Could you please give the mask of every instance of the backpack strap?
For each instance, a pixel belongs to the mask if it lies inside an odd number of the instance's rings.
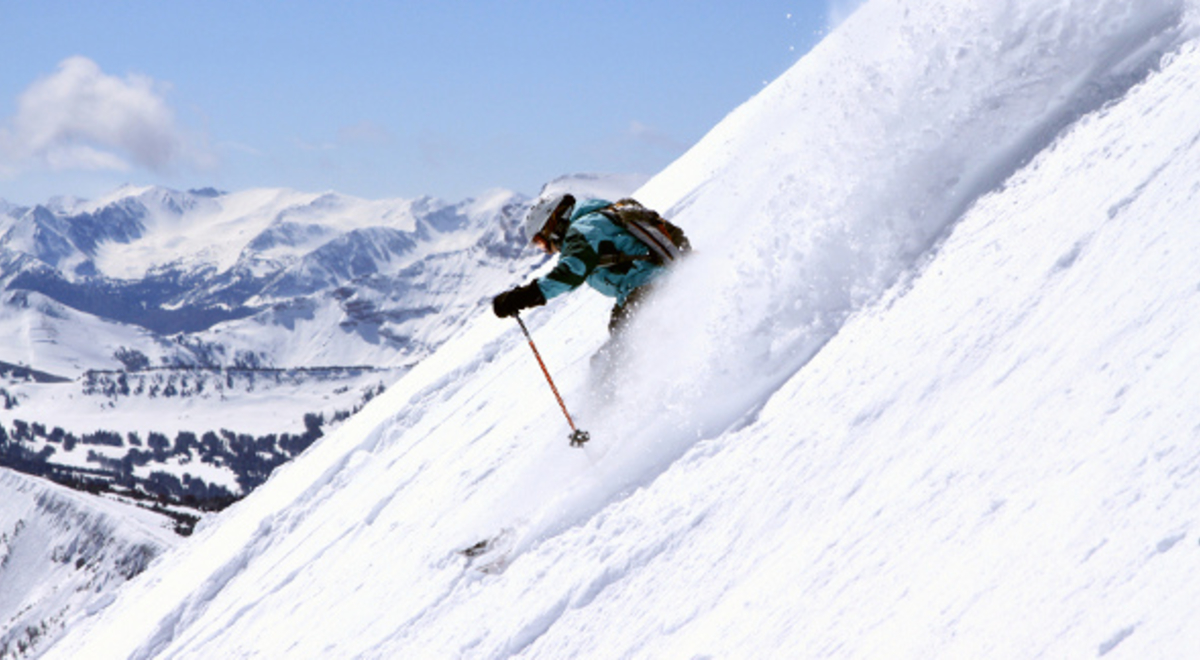
[[[626,198],[598,211],[616,224],[626,230],[650,249],[651,255],[644,257],[659,265],[671,262],[681,257],[683,253],[662,226],[665,222],[657,213],[645,207],[635,200]]]
[[[661,263],[668,263],[682,257],[682,252],[658,226],[636,219],[626,223],[625,228],[639,240],[648,246]]]

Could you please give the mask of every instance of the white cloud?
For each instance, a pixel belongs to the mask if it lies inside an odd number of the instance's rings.
[[[38,168],[56,170],[104,170],[127,171],[137,167],[159,173],[169,172],[180,166],[208,166],[212,156],[198,147],[176,123],[174,113],[163,96],[164,86],[145,76],[131,75],[121,78],[105,74],[96,63],[85,57],[75,56],[62,61],[56,72],[33,83],[18,98],[17,113],[0,128],[0,172],[11,174]]]

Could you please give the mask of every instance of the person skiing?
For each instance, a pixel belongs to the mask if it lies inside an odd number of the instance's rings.
[[[616,299],[609,320],[609,332],[614,335],[620,332],[645,295],[649,284],[662,275],[671,259],[690,248],[681,230],[632,200],[622,200],[616,204],[600,199],[590,199],[578,204],[571,193],[543,194],[530,208],[525,218],[524,233],[527,239],[549,254],[560,254],[556,265],[548,274],[495,296],[492,309],[499,318],[510,317],[525,309],[543,305],[550,299],[575,289],[585,282],[601,293]],[[638,220],[627,221],[626,209],[632,209],[635,217],[652,217],[662,233],[654,234],[654,228]],[[655,237],[673,253],[665,254],[661,247],[649,245],[655,243]]]

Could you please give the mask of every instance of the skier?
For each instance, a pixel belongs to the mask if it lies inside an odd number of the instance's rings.
[[[691,249],[681,230],[632,200],[622,200],[616,204],[604,200],[590,199],[578,204],[572,194],[543,194],[532,206],[525,217],[524,230],[526,238],[549,254],[559,253],[558,263],[547,275],[497,295],[493,300],[493,313],[502,318],[513,316],[521,310],[545,304],[549,299],[575,289],[585,282],[598,291],[616,300],[610,316],[609,332],[618,335],[645,295],[649,284],[665,272],[665,265],[681,252]],[[657,243],[667,243],[666,252]]]

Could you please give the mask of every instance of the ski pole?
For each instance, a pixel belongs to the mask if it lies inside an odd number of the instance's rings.
[[[576,447],[582,447],[590,438],[589,433],[576,427],[568,411],[533,340],[523,321],[518,314],[513,314],[516,319],[530,346],[557,401],[565,416],[572,431],[569,437],[571,446]]]

